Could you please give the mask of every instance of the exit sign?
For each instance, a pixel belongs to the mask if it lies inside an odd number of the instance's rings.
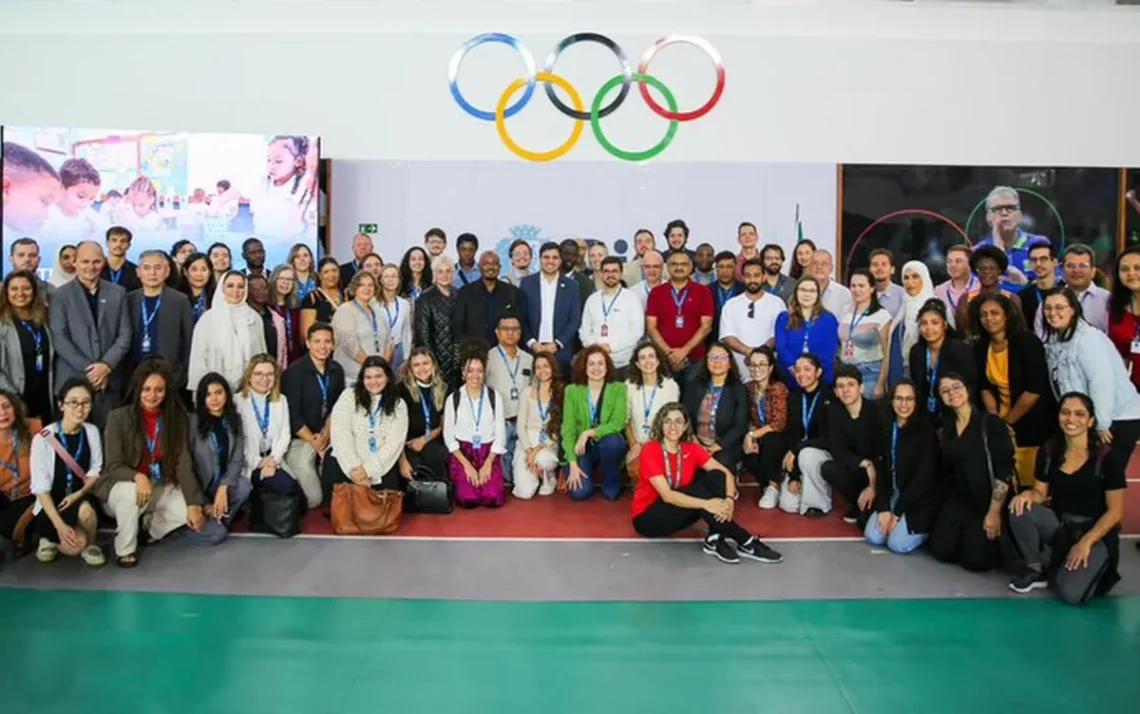
[[[371,223],[360,223],[358,229],[358,233],[363,234],[369,234],[369,235],[378,233],[378,228],[377,224]]]

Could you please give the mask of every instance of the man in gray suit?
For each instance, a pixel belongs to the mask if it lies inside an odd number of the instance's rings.
[[[164,286],[170,268],[165,253],[159,250],[147,250],[141,254],[137,267],[137,274],[142,287],[128,294],[128,305],[133,338],[131,356],[127,361],[132,369],[146,357],[157,356],[165,359],[171,370],[174,390],[185,390],[187,382],[187,368],[193,325],[191,306],[188,299],[182,292]]]
[[[71,377],[86,377],[96,390],[90,421],[101,429],[105,426],[108,413],[121,404],[121,392],[125,379],[123,364],[131,345],[131,326],[125,291],[119,286],[100,278],[104,262],[102,246],[86,240],[77,246],[75,263],[76,278],[57,289],[50,304],[48,321],[55,355],[55,384],[61,385]]]

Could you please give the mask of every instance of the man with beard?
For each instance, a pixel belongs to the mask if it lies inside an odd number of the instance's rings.
[[[576,239],[564,239],[560,245],[560,251],[562,262],[562,270],[565,276],[574,281],[578,285],[580,304],[580,309],[584,307],[586,300],[595,290],[594,282],[579,269],[582,259],[582,250]]]
[[[524,319],[523,329],[526,348],[533,354],[543,352],[555,355],[564,375],[568,374],[573,351],[573,342],[581,322],[581,303],[579,299],[577,282],[561,274],[562,249],[557,243],[547,242],[542,245],[539,252],[540,273],[527,276],[521,281],[520,290]]]
[[[496,328],[500,318],[508,316],[518,317],[521,325],[521,304],[517,287],[498,278],[501,266],[500,260],[494,252],[486,251],[480,256],[479,265],[481,280],[459,289],[453,315],[453,331],[458,343],[477,338],[493,348],[497,343]]]
[[[653,232],[642,227],[635,234],[634,239],[635,257],[625,263],[623,274],[623,280],[626,286],[631,288],[639,282],[646,280],[642,264],[645,255],[650,251],[655,250],[655,238]]]
[[[903,303],[905,293],[901,285],[894,283],[892,279],[895,267],[893,254],[888,249],[879,248],[871,251],[869,260],[870,272],[875,282],[874,286],[880,305],[889,312],[892,318],[896,316]]]
[[[644,334],[644,309],[633,292],[621,285],[622,269],[621,262],[617,257],[609,256],[602,260],[600,266],[603,288],[588,298],[583,311],[581,326],[578,333],[583,347],[598,344],[610,354],[616,369],[616,379],[624,381],[628,365],[634,349]]]
[[[765,344],[770,346],[774,344],[775,326],[778,316],[787,310],[783,300],[765,289],[768,283],[766,279],[767,266],[755,259],[746,262],[743,267],[745,292],[729,300],[722,309],[719,337],[732,351],[743,380],[748,381],[747,359],[752,350]]]
[[[714,311],[711,290],[691,280],[693,264],[688,253],[678,250],[668,257],[667,265],[670,281],[652,289],[648,303],[646,317],[647,334],[664,351],[674,374],[687,370],[683,383],[692,377],[705,355],[705,339],[711,331]]]
[[[706,341],[710,344],[718,339],[719,328],[723,307],[729,300],[743,293],[745,289],[744,284],[736,279],[736,256],[729,251],[722,251],[715,256],[714,269],[715,279],[709,286],[714,298],[714,314],[713,327]]]
[[[786,304],[790,299],[795,289],[795,281],[781,272],[785,259],[784,249],[779,244],[767,244],[760,252],[760,259],[764,272],[762,288],[768,293],[778,297]],[[743,262],[739,269],[740,278],[743,279]]]
[[[263,244],[258,238],[249,238],[243,243],[242,250],[242,256],[246,263],[247,267],[246,271],[247,277],[258,276],[265,276],[268,280],[269,272],[265,264],[266,252]]]

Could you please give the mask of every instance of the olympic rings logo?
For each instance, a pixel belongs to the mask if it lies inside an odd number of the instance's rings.
[[[611,156],[628,161],[644,161],[655,157],[667,148],[675,136],[679,123],[696,120],[706,115],[718,104],[725,88],[725,72],[719,52],[702,37],[674,35],[661,38],[646,50],[634,73],[623,49],[609,37],[596,33],[577,33],[566,37],[556,45],[547,58],[543,69],[539,72],[531,51],[513,36],[502,33],[484,33],[468,39],[452,56],[449,66],[449,85],[452,96],[461,109],[474,118],[495,123],[500,140],[515,155],[529,161],[551,161],[566,155],[579,142],[586,120],[590,123],[595,139]],[[458,89],[458,76],[461,65],[468,52],[484,43],[500,43],[509,46],[519,54],[525,66],[526,76],[515,80],[506,87],[493,111],[482,110],[469,103]],[[677,43],[692,45],[705,53],[714,65],[716,81],[712,95],[702,106],[690,111],[679,111],[674,95],[664,83],[648,73],[649,62],[664,48]],[[515,115],[530,102],[538,82],[543,82],[547,96],[558,111],[575,120],[569,138],[562,144],[548,151],[532,151],[519,146],[507,132],[505,120]],[[635,151],[621,149],[608,140],[601,129],[600,120],[616,111],[627,99],[632,82],[637,82],[641,97],[652,111],[669,122],[664,138],[648,149]],[[579,92],[565,78],[554,73],[554,67],[561,53],[578,42],[592,42],[602,45],[614,54],[620,66],[620,73],[603,83],[595,95],[587,112]],[[649,93],[650,86],[659,91],[669,108],[662,107]],[[569,96],[572,106],[568,106],[555,94],[555,85]],[[618,95],[603,107],[606,97],[620,85]],[[511,100],[521,88],[523,94],[512,105]]]

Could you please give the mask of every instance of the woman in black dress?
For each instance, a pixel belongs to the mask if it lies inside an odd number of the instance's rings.
[[[340,277],[339,266],[335,258],[327,256],[319,261],[317,271],[317,286],[307,294],[301,304],[299,328],[298,335],[308,335],[308,329],[316,322],[331,324],[333,315],[345,298],[340,287]]]

